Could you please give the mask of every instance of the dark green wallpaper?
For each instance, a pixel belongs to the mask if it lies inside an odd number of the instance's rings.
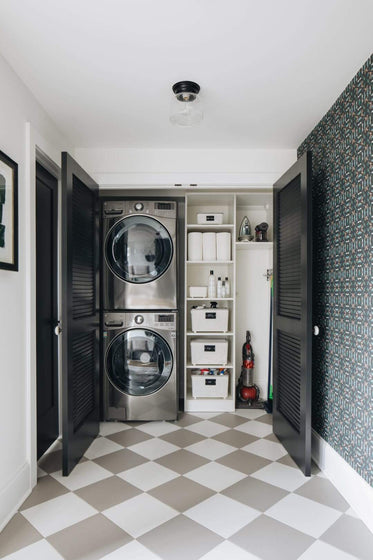
[[[373,264],[372,240],[373,228],[373,54],[328,112],[298,149],[298,158],[306,150],[311,150],[313,158],[313,193],[314,291],[313,320],[320,328],[320,337],[314,337],[313,374],[313,428],[369,483],[373,485]]]

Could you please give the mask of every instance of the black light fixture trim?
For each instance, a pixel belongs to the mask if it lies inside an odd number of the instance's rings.
[[[200,90],[200,86],[196,82],[190,81],[181,81],[176,83],[172,86],[172,90],[179,101],[194,101]],[[182,94],[186,93],[192,94],[188,98]]]

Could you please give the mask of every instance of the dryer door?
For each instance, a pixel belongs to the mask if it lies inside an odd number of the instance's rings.
[[[143,396],[152,394],[162,388],[168,380],[171,374],[173,366],[173,358],[171,350],[166,340],[154,331],[139,328],[126,331],[117,336],[109,346],[106,357],[106,371],[110,381],[117,389],[129,395],[136,396]]]
[[[107,234],[105,252],[108,265],[114,274],[121,279],[134,284],[142,284],[151,282],[163,275],[170,265],[173,254],[173,243],[170,235],[166,228],[157,220],[151,217],[142,215],[127,216],[115,224]]]

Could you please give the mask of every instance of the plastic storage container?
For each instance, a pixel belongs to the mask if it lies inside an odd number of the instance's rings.
[[[226,365],[228,356],[228,341],[225,339],[196,339],[191,341],[191,361],[193,365],[197,365],[201,364],[208,365]]]
[[[220,309],[205,308],[201,309],[191,309],[191,326],[193,332],[228,332],[228,320],[229,310],[224,308]]]
[[[207,286],[190,286],[189,289],[189,297],[194,298],[206,298],[207,296]]]
[[[197,224],[215,224],[219,225],[223,224],[223,213],[197,213]]]
[[[192,398],[227,398],[228,394],[228,385],[229,375],[222,375],[218,376],[212,375],[205,376],[201,375],[191,375],[192,383]]]

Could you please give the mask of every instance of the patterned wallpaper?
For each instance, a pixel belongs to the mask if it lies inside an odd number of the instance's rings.
[[[314,337],[313,374],[313,427],[367,482],[373,485],[373,258],[372,243],[373,221],[373,54],[328,112],[298,149],[298,158],[306,150],[311,150],[313,157],[313,197],[314,287],[313,324],[320,325],[320,336]]]

